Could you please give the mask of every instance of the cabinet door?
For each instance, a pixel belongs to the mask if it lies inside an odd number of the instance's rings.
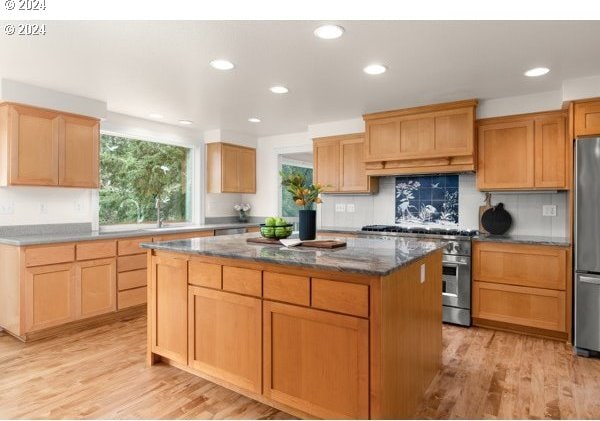
[[[470,155],[473,153],[474,141],[474,109],[471,107],[450,111],[446,111],[441,115],[435,117],[435,153],[450,156],[455,156]]]
[[[75,187],[88,187],[97,188],[99,185],[99,124],[96,119],[68,116],[61,116],[60,124],[59,184],[62,186]]]
[[[255,393],[261,393],[262,389],[261,338],[262,316],[260,299],[196,287],[189,287],[189,366],[204,373]]]
[[[76,272],[77,300],[76,313],[78,318],[84,318],[106,313],[111,312],[116,310],[116,259],[110,258],[108,259],[97,260],[82,262],[77,264]]]
[[[59,178],[58,168],[59,156],[59,127],[58,114],[54,112],[27,107],[14,105],[9,108],[10,129],[9,133],[10,153],[10,184],[23,185],[33,185],[54,186],[58,184]]]
[[[369,364],[368,320],[289,305],[265,301],[263,305],[264,309],[264,376],[264,395],[275,401],[292,406],[318,417],[330,419],[350,418],[365,419],[369,417]]]
[[[535,123],[535,187],[542,188],[566,188],[567,179],[566,174],[567,152],[567,141],[565,135],[565,120],[563,116],[553,116],[544,118],[536,118]]]
[[[237,152],[237,165],[238,187],[239,185],[238,191],[242,193],[256,193],[256,154],[255,150],[251,149],[240,148]]]
[[[339,141],[335,139],[333,140],[315,141],[313,147],[314,173],[314,178],[315,182],[328,187],[324,187],[324,191],[330,191],[334,192],[339,191],[340,175],[340,148]]]
[[[576,103],[574,107],[574,126],[575,136],[592,135],[600,135],[600,101],[590,101],[588,102]]]
[[[151,351],[183,364],[187,364],[187,261],[179,258],[160,256],[152,256],[150,295],[151,299],[150,303],[151,333]]]
[[[534,124],[533,120],[520,121],[483,125],[479,127],[479,143],[477,181],[477,187],[482,190],[503,189],[525,189],[534,187]]]
[[[381,119],[366,122],[366,158],[369,160],[377,160],[375,159],[387,160],[391,157],[396,157],[401,153],[400,134],[400,122],[395,118]]]
[[[35,267],[26,269],[25,290],[25,313],[26,317],[25,330],[27,332],[59,325],[72,321],[76,318],[75,303],[75,272],[72,264],[60,264]]]
[[[364,146],[364,137],[360,137],[353,139],[344,139],[339,142],[340,162],[339,190],[344,192],[361,191],[368,191],[368,177],[365,172],[365,164],[364,159],[365,155]]]
[[[238,179],[237,156],[237,148],[223,144],[221,148],[221,188],[222,192],[238,192]]]
[[[435,150],[435,121],[433,117],[427,117],[425,118],[408,118],[400,122],[400,132],[401,142],[400,155],[394,158],[406,157],[417,158],[423,156],[428,157]]]

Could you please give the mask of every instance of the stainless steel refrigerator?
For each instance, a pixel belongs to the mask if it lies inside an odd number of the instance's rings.
[[[576,140],[575,149],[575,293],[575,347],[579,354],[586,355],[591,351],[600,351],[600,137],[581,137]]]

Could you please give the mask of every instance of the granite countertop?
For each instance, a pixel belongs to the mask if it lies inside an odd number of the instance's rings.
[[[283,246],[252,243],[247,243],[246,238],[257,237],[256,233],[244,234],[170,241],[157,243],[142,243],[142,247],[152,249],[184,253],[246,260],[343,272],[350,272],[370,275],[385,276],[396,270],[445,246],[445,241],[399,237],[382,239],[365,237],[343,238],[348,246],[335,249],[320,249],[304,247],[287,248]],[[317,239],[333,239],[336,235],[318,235]]]
[[[49,233],[18,235],[5,235],[0,236],[0,244],[20,246],[72,242],[112,239],[148,236],[155,236],[169,234],[183,233],[193,231],[202,231],[233,228],[241,228],[258,226],[260,224],[254,223],[226,223],[224,224],[212,224],[166,227],[159,229],[154,228],[122,231],[84,231],[86,232],[75,231],[71,233]]]
[[[537,245],[541,245],[562,246],[566,247],[570,246],[570,241],[565,237],[536,236],[526,235],[481,235],[473,237],[473,241],[490,242],[513,243]]]

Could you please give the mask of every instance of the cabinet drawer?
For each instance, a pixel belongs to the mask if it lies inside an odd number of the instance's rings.
[[[473,253],[473,280],[529,287],[565,290],[567,273],[567,259],[568,249],[559,247],[509,244],[485,243],[475,242]]]
[[[132,270],[134,271],[123,272],[118,274],[118,287],[119,291],[141,287],[147,286],[147,270],[145,269]]]
[[[159,242],[162,241],[168,241],[193,238],[201,237],[214,236],[214,231],[210,230],[208,231],[201,231],[189,232],[179,233],[164,235],[153,237],[153,241]]]
[[[88,260],[106,258],[112,257],[116,255],[116,241],[95,241],[93,242],[80,243],[76,244],[76,252],[77,260]]]
[[[250,269],[225,266],[223,268],[223,290],[225,290],[242,294],[256,296],[261,296],[262,290],[262,280],[261,271]]]
[[[564,332],[566,324],[565,301],[565,292],[546,289],[524,287],[483,282],[473,282],[473,317],[478,318],[549,330]]]
[[[188,272],[188,282],[194,285],[218,289],[221,289],[222,285],[222,266],[220,265],[200,262],[192,260],[189,261]]]
[[[347,283],[316,278],[312,278],[312,307],[364,317],[369,317],[369,293],[367,285],[355,284]]]
[[[139,246],[140,243],[148,242],[152,242],[152,237],[144,237],[140,238],[127,239],[118,241],[118,256],[127,255],[139,254],[145,251],[141,248]]]
[[[307,306],[310,306],[310,279],[307,277],[269,272],[263,272],[263,294],[265,299],[280,301]]]
[[[130,307],[146,303],[147,301],[147,287],[142,287],[118,292],[118,308],[119,310]]]
[[[42,247],[30,248],[26,249],[25,256],[25,263],[27,267],[61,263],[73,262],[75,259],[75,246],[72,244],[68,245],[63,245]]]
[[[141,269],[147,269],[147,254],[137,254],[139,255],[126,256],[118,257],[117,268],[117,272],[122,272]]]

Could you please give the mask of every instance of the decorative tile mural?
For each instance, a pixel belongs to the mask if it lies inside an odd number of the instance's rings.
[[[458,224],[458,175],[438,175],[436,176],[408,176],[396,177],[395,222],[399,224],[421,224],[425,223]]]

